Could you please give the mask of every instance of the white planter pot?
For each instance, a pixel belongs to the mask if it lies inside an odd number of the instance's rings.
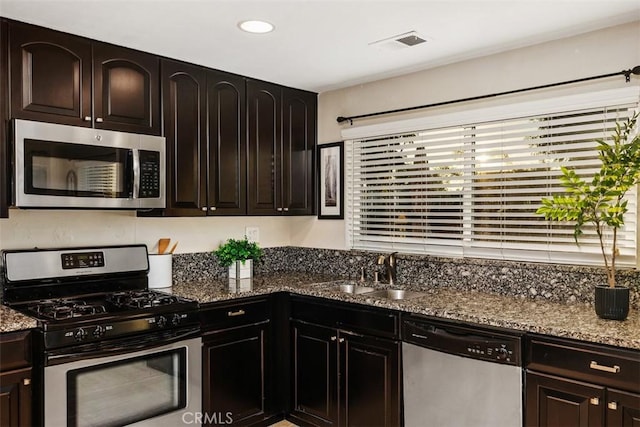
[[[244,261],[237,261],[229,267],[229,279],[249,279],[253,277],[253,260],[249,259]]]

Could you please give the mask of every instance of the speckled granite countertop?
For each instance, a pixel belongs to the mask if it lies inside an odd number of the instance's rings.
[[[174,294],[195,299],[204,304],[219,301],[283,291],[375,306],[428,315],[448,319],[463,321],[475,324],[501,327],[530,332],[640,350],[640,313],[633,308],[625,322],[599,320],[592,306],[580,304],[562,304],[536,301],[487,293],[439,288],[423,291],[425,296],[398,301],[394,301],[383,298],[373,298],[364,294],[351,295],[341,292],[335,283],[327,283],[338,279],[334,277],[300,273],[267,274],[254,279],[253,290],[236,293],[228,291],[228,282],[216,280],[175,284],[172,290]]]
[[[0,332],[8,332],[36,328],[36,320],[22,314],[12,309],[0,304]]]
[[[424,291],[424,296],[398,301],[372,297],[365,294],[354,295],[341,292],[335,281],[340,279],[332,276],[304,273],[275,273],[256,277],[251,291],[229,292],[228,281],[212,279],[204,281],[179,283],[174,285],[171,291],[176,295],[192,298],[203,304],[282,291],[380,307],[468,322],[474,324],[501,327],[524,331],[640,350],[640,311],[632,309],[627,320],[623,322],[602,320],[597,317],[592,306],[581,304],[564,304],[544,302],[480,292],[441,288],[435,288]],[[0,332],[6,332],[36,327],[36,321],[0,304]]]

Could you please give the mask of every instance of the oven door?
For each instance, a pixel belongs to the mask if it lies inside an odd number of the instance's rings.
[[[202,343],[201,338],[197,337],[131,351],[117,345],[110,345],[92,354],[83,352],[64,356],[59,354],[44,368],[44,427],[119,426],[125,425],[144,426],[177,426],[193,420],[201,411],[201,361]]]

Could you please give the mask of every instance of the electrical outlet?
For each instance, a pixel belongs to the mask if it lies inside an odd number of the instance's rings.
[[[245,234],[247,238],[250,242],[254,242],[259,243],[259,227],[246,227],[245,230]]]

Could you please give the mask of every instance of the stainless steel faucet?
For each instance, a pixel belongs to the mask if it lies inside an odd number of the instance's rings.
[[[394,285],[396,281],[397,277],[396,262],[396,256],[397,252],[394,252],[386,256],[384,255],[380,255],[377,260],[377,265],[385,265],[385,276],[388,281],[389,285]]]

